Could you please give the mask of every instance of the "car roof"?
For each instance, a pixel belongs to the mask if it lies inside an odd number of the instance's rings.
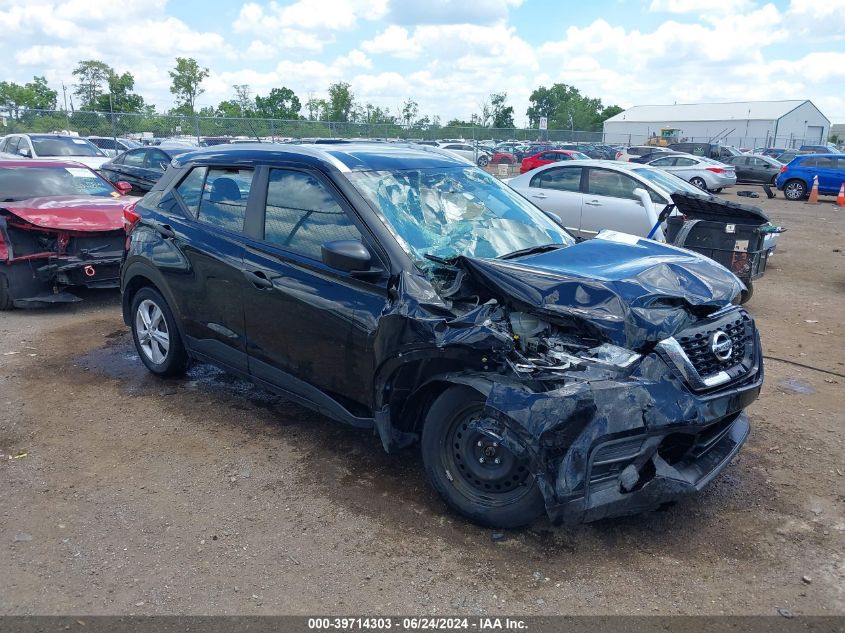
[[[439,148],[424,145],[354,142],[335,144],[237,144],[221,145],[189,151],[175,158],[177,165],[189,163],[204,164],[224,163],[245,164],[276,162],[284,163],[294,159],[314,165],[330,165],[341,171],[360,171],[460,167],[465,167],[469,164],[463,159]]]

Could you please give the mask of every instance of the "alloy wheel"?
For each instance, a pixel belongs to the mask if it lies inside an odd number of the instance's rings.
[[[163,311],[155,302],[145,298],[138,306],[135,317],[135,327],[140,349],[151,362],[158,365],[164,363],[170,350],[170,337]]]

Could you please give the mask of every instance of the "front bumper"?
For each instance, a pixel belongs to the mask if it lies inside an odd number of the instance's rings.
[[[66,289],[72,287],[103,288],[118,288],[121,257],[112,256],[83,259],[71,256],[58,256],[47,259],[21,260],[9,262],[2,271],[8,279],[9,291],[15,307],[24,308],[42,307],[58,303],[79,302],[79,298]]]
[[[620,380],[599,376],[542,392],[524,385],[495,383],[489,391],[486,410],[490,433],[500,437],[504,445],[530,463],[531,471],[544,497],[548,514],[553,523],[579,523],[655,510],[703,488],[727,466],[749,436],[749,422],[743,410],[758,397],[764,379],[759,343],[755,332],[754,364],[747,373],[720,387],[694,391],[680,372],[658,353],[647,355],[632,374]]]

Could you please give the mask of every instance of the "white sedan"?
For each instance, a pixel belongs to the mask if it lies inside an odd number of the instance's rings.
[[[562,163],[552,163],[506,181],[508,185],[543,210],[558,217],[566,228],[574,235],[586,238],[595,237],[601,230],[609,229],[643,237],[648,236],[664,208],[672,203],[671,194],[677,192],[702,194],[703,192],[682,179],[659,169],[635,163],[599,160],[581,160]],[[662,229],[658,228],[652,238],[663,241]]]

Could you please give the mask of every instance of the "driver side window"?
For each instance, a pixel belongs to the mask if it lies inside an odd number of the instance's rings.
[[[641,187],[640,183],[629,176],[605,169],[592,169],[589,171],[588,186],[588,192],[593,195],[627,199],[639,201],[639,199],[633,190]]]

